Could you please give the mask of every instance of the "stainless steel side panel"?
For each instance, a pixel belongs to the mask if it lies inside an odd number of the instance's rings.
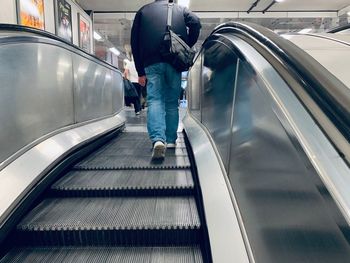
[[[30,43],[22,43],[20,44],[4,45],[0,47],[0,56],[1,60],[0,69],[0,103],[1,107],[0,114],[0,163],[26,145],[38,138],[59,128],[72,124],[74,120],[73,98],[72,93],[73,82],[71,56],[67,50],[48,45],[41,45]]]
[[[57,162],[63,159],[78,147],[89,141],[94,139],[118,127],[122,126],[125,121],[121,115],[117,115],[112,117],[59,133],[41,142],[19,157],[2,170],[0,172],[0,229],[12,211],[28,193],[45,175]]]
[[[112,77],[112,110],[114,113],[118,112],[122,110],[124,106],[124,93],[122,75],[118,72],[111,71]]]
[[[112,107],[113,100],[112,93],[112,77],[111,70],[106,68],[100,67],[98,64],[92,63],[88,60],[77,55],[73,55],[73,66],[75,75],[74,82],[75,80],[74,91],[75,113],[75,122],[81,122],[112,114],[113,105]]]
[[[58,41],[33,34],[23,34],[15,32],[6,34],[0,35],[0,57],[1,61],[0,72],[0,171],[6,166],[33,146],[74,124],[79,125],[86,121],[91,121],[111,116],[120,111],[123,106],[123,84],[120,71],[64,43]]]
[[[202,57],[203,56],[199,55],[196,60],[189,73],[188,82],[188,88],[187,88],[189,100],[189,107],[193,116],[198,120],[201,121],[200,101],[201,93],[201,79],[202,61]]]
[[[231,127],[236,75],[237,70],[238,58],[229,47],[218,41],[208,40],[203,48],[203,61],[201,78],[202,87],[201,102],[201,120],[203,124],[209,131],[220,154],[222,160],[227,172],[228,168],[230,149]]]
[[[212,91],[208,89],[220,88],[220,84],[206,88],[203,82],[200,87],[194,87],[195,90],[203,90],[204,95],[199,103],[202,114],[201,123],[215,149],[215,156],[211,156],[206,142],[198,142],[199,131],[193,132],[193,124],[186,119],[185,128],[192,145],[198,168],[199,178],[202,189],[205,211],[208,222],[209,237],[212,233],[211,224],[222,225],[222,220],[210,214],[216,211],[205,203],[215,200],[217,213],[220,214],[221,202],[227,202],[221,195],[222,187],[211,181],[213,177],[225,184],[231,196],[241,228],[250,261],[271,263],[290,262],[350,262],[349,230],[350,214],[350,196],[349,192],[350,178],[349,168],[320,128],[275,69],[278,65],[271,65],[254,47],[235,35],[225,35],[234,45],[233,50],[239,51],[243,54],[238,67],[233,106],[218,99],[221,90]],[[226,136],[230,152],[227,175],[230,181],[215,177],[220,173],[209,168],[213,159],[220,158],[220,144],[215,138],[215,132],[229,132]],[[231,110],[231,131],[225,128],[225,122],[219,122],[220,115],[227,115],[226,110]],[[237,220],[232,218],[225,225],[237,225]],[[208,193],[206,188],[220,196],[220,200]],[[215,261],[214,255],[217,248],[213,247],[213,262],[222,262],[225,258]],[[235,249],[234,245],[227,242],[226,250]],[[222,170],[224,170],[224,160],[220,160]],[[222,96],[228,96],[228,92],[222,92]],[[235,257],[230,257],[231,262],[235,262]],[[191,74],[191,78],[202,74]],[[209,115],[217,111],[216,117]],[[203,150],[209,157],[203,157]],[[193,108],[188,108],[191,115]],[[207,75],[212,79],[213,73]],[[228,217],[230,212],[227,205]],[[218,233],[220,229],[214,227]],[[194,83],[199,80],[190,80]]]
[[[238,221],[238,217],[235,211],[220,163],[214,148],[208,136],[202,126],[189,115],[187,115],[184,120],[185,130],[191,145],[196,163],[202,193],[205,216],[209,234],[209,238],[213,262],[218,263],[232,262],[241,263],[245,263],[250,262],[248,256],[244,241]]]

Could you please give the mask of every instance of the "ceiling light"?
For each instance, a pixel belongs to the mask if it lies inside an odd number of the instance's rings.
[[[190,0],[178,0],[178,5],[184,6],[188,8],[189,8]]]
[[[117,56],[119,56],[120,55],[120,51],[118,50],[114,47],[108,49]]]
[[[98,41],[102,39],[102,38],[95,30],[94,33],[94,39],[96,39]]]
[[[274,0],[277,2],[283,2],[285,0]]]
[[[350,11],[349,12],[348,10],[347,15],[350,16]]]

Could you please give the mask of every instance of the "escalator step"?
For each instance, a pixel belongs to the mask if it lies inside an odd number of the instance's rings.
[[[194,198],[180,197],[169,198],[165,197],[139,197],[137,198],[65,198],[61,199],[51,198],[44,200],[25,217],[17,227],[17,238],[21,244],[54,245],[126,245],[187,245],[197,243],[199,239],[199,230],[201,225]]]
[[[97,170],[95,171],[72,171],[55,183],[51,188],[55,196],[87,197],[100,196],[156,196],[154,195],[162,196],[166,195],[170,196],[187,195],[193,194],[194,184],[190,170],[146,170],[120,171],[114,170],[104,171]]]
[[[176,149],[167,149],[165,161],[156,163],[151,161],[151,155],[152,151],[150,142],[147,133],[122,133],[122,134],[90,155],[75,166],[76,169],[141,169],[186,169],[190,167],[190,163],[188,158],[188,154],[185,146],[183,137],[179,137]]]
[[[167,262],[180,263],[199,263],[203,262],[201,252],[199,247],[84,247],[77,248],[67,247],[36,247],[32,248],[17,248],[10,251],[0,262],[1,263],[14,263],[23,262],[27,263],[38,262],[48,262],[52,263],[71,262],[77,263],[82,262],[98,263],[102,262],[119,263],[129,262],[138,263],[144,262],[153,263]]]
[[[74,166],[74,169],[81,170],[129,170],[133,169],[138,170],[149,169],[153,169],[157,170],[162,169],[190,169],[190,163],[188,157],[170,157],[166,156],[165,160],[161,162],[153,162],[150,155],[148,156],[125,156],[117,158],[103,157],[98,157],[90,158],[86,159]]]

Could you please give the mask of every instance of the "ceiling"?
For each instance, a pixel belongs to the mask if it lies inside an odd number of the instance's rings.
[[[311,28],[315,32],[319,32],[337,26],[341,21],[337,16],[336,12],[346,7],[350,6],[350,0],[285,0],[281,3],[277,3],[268,11],[279,11],[279,13],[275,12],[268,12],[264,14],[260,12],[274,0],[261,0],[256,8],[248,15],[246,12],[256,0],[190,0],[190,9],[195,12],[201,18],[202,28],[198,43],[196,45],[198,49],[205,39],[217,25],[231,20],[244,22],[245,21],[256,23],[271,29],[278,33],[294,32],[306,28]],[[106,53],[103,51],[113,46],[123,53],[120,59],[128,55],[130,48],[130,36],[131,28],[136,11],[142,6],[153,0],[75,0],[86,10],[94,10],[94,30],[98,32],[102,36],[104,41],[95,41],[95,52]]]
[[[350,5],[350,0],[284,0],[283,2],[275,4],[269,11],[338,11]],[[142,5],[152,2],[152,0],[76,0],[85,10],[119,12],[136,12]],[[189,8],[194,11],[205,11],[209,12],[216,11],[247,11],[251,5],[256,1],[254,0],[190,0],[190,4]],[[273,0],[261,0],[254,11],[261,11],[267,7]]]

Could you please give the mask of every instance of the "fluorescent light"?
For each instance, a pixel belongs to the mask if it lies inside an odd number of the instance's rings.
[[[102,38],[95,30],[94,33],[94,39],[96,39],[98,41],[102,39]]]
[[[277,2],[283,2],[285,0],[274,0]]]
[[[120,51],[118,50],[114,47],[108,49],[113,53],[118,56],[120,55]]]
[[[190,0],[178,0],[178,5],[184,6],[188,8],[189,8]]]
[[[314,29],[310,28],[306,28],[301,30],[297,33],[303,34],[306,34],[312,31]]]

